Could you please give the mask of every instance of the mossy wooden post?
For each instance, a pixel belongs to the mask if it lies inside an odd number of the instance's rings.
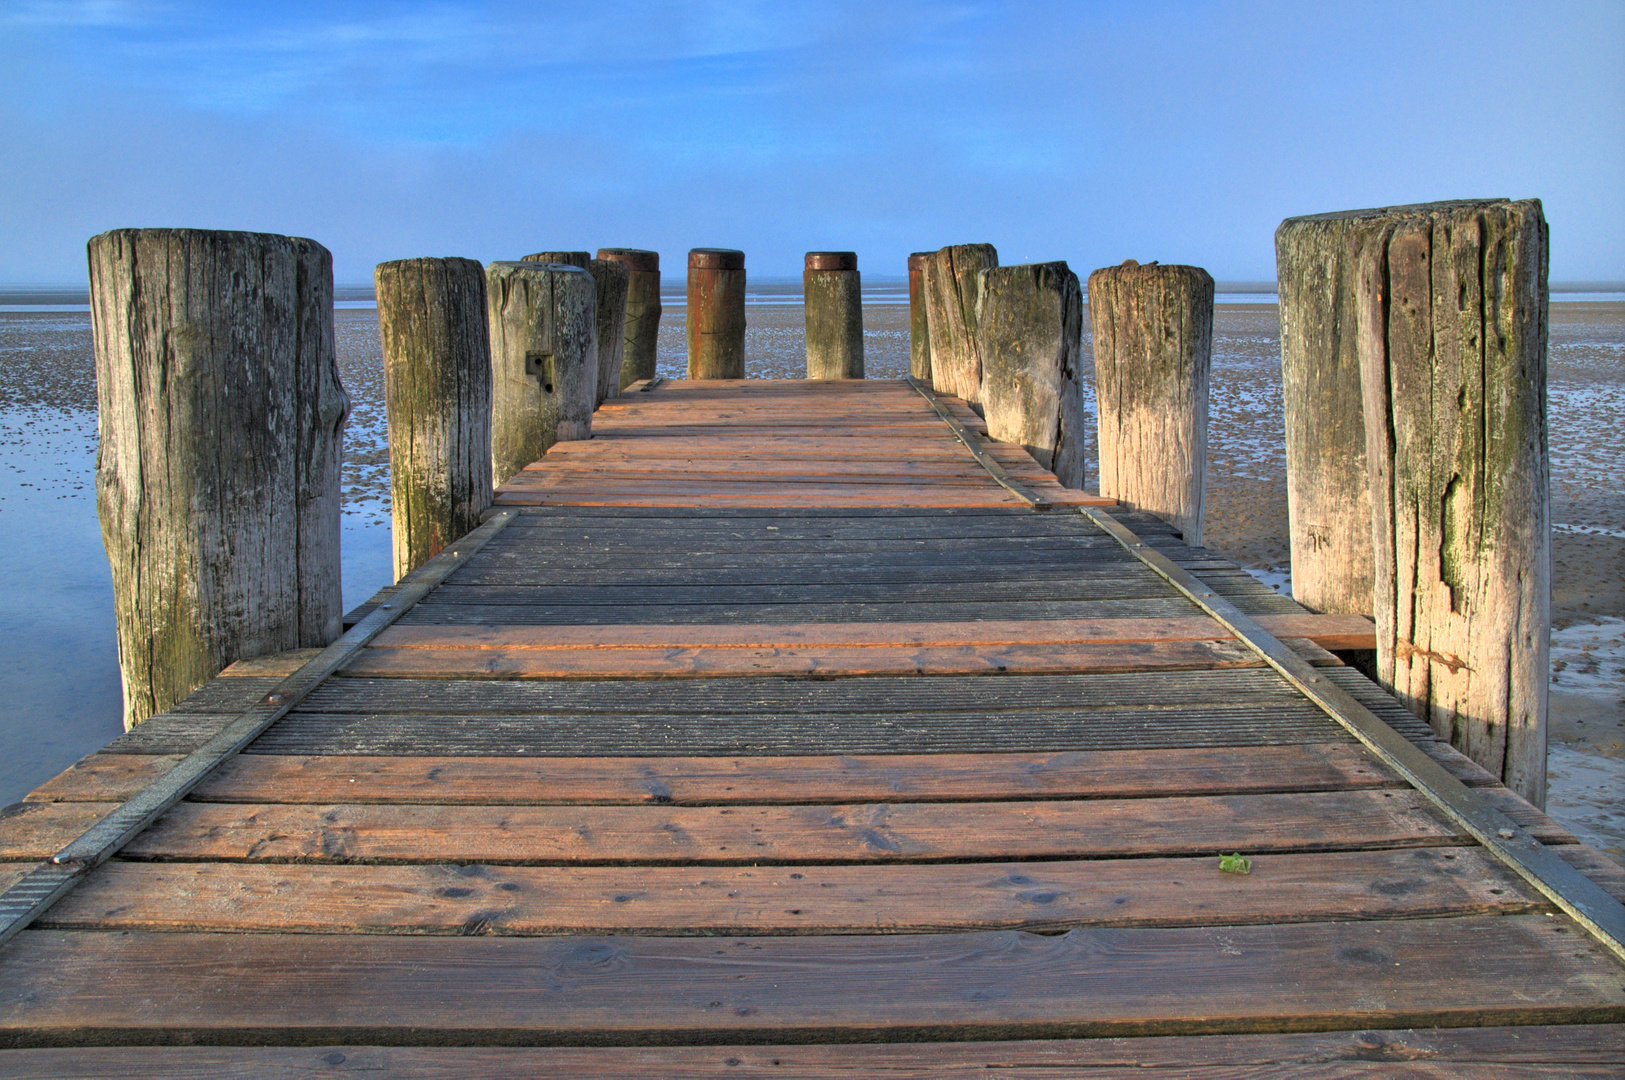
[[[910,376],[928,384],[932,382],[928,323],[923,280],[925,263],[931,254],[918,252],[908,255],[907,268],[910,314]]]
[[[803,279],[807,378],[812,379],[860,379],[864,377],[863,333],[861,282],[856,252],[809,252],[805,254]]]
[[[1405,208],[1388,217],[1381,232],[1367,237],[1359,262],[1359,344],[1373,516],[1374,608],[1379,679],[1441,736],[1537,806],[1545,805],[1550,611],[1549,470],[1547,446],[1547,229],[1539,200],[1498,201]]]
[[[625,310],[623,359],[618,389],[623,389],[635,382],[654,378],[656,373],[658,333],[661,313],[659,256],[657,252],[639,249],[603,248],[596,253],[599,259],[626,263],[630,273]]]
[[[562,264],[502,261],[486,267],[492,370],[491,461],[493,483],[500,485],[540,457],[556,442],[590,439],[598,360],[594,283],[588,271]]]
[[[597,353],[595,408],[605,400],[618,395],[622,386],[628,294],[630,281],[630,268],[623,262],[615,260],[591,259],[587,268],[595,285],[596,297]]]
[[[480,514],[492,501],[492,368],[487,320],[486,277],[480,263],[463,258],[417,258],[379,264],[374,273],[385,370],[386,412],[389,432],[395,575],[398,579],[477,526]]]
[[[732,249],[698,248],[690,250],[688,262],[686,331],[688,351],[688,375],[690,379],[741,379],[745,377],[744,351],[746,278],[744,252]]]
[[[592,256],[588,251],[544,251],[523,256],[520,261],[549,263],[572,266],[585,270],[589,268]]]
[[[977,325],[978,349],[983,368],[981,396],[990,437],[1023,446],[1039,464],[1055,473],[1062,486],[1081,490],[1084,479],[1084,427],[1081,383],[1083,302],[1078,278],[1063,261],[992,268],[981,272]]]
[[[927,257],[924,272],[924,285],[932,381],[935,391],[979,403],[982,372],[977,347],[976,302],[980,271],[998,266],[997,250],[991,244],[969,244],[945,247]]]
[[[1189,266],[1146,264],[1128,260],[1119,266],[1095,270],[1088,279],[1088,299],[1096,373],[1101,494],[1115,498],[1131,509],[1148,511],[1173,524],[1190,546],[1202,545],[1214,284],[1206,270]]]
[[[340,459],[349,402],[337,378],[331,256],[315,241],[276,235],[181,229],[125,229],[97,235],[87,244],[98,405],[97,506],[112,574],[126,728],[166,709],[236,660],[332,642],[342,631],[340,559]]]

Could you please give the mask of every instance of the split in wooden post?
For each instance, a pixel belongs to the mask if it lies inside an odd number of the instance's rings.
[[[1546,400],[1548,307],[1548,232],[1539,200],[1489,200],[1398,208],[1364,239],[1358,262],[1358,335],[1373,521],[1373,595],[1379,680],[1434,730],[1537,807],[1545,805],[1550,611],[1549,473]]]
[[[1084,412],[1081,386],[1083,301],[1078,279],[1064,261],[991,268],[981,272],[977,323],[978,351],[982,365],[981,398],[990,438],[1022,445],[1039,464],[1055,473],[1062,486],[1081,490],[1084,483]]]
[[[805,255],[803,276],[807,375],[808,379],[860,379],[864,377],[863,325],[860,275],[855,252],[809,252]]]
[[[398,579],[480,524],[480,514],[492,501],[492,369],[484,269],[476,261],[458,258],[421,258],[382,263],[374,271],[385,371],[386,410],[389,432],[395,575]]]
[[[1146,264],[1128,260],[1119,266],[1095,270],[1088,279],[1088,299],[1095,363],[1099,424],[1100,492],[1133,509],[1151,512],[1172,524],[1190,547],[1202,545],[1214,283],[1207,271],[1189,266]]]
[[[924,288],[924,270],[931,253],[918,252],[908,255],[907,268],[910,314],[910,376],[927,383],[932,381],[928,322]]]
[[[977,347],[976,302],[980,271],[998,266],[997,250],[991,244],[969,244],[945,247],[927,257],[924,272],[924,292],[927,316],[932,384],[937,393],[959,397],[970,403],[979,403],[982,373]]]
[[[591,423],[598,369],[598,357],[594,282],[587,271],[565,264],[502,260],[486,267],[492,370],[492,480],[499,485],[539,458],[556,442],[590,439]]]
[[[741,379],[745,377],[744,351],[746,274],[744,252],[732,249],[697,248],[690,251],[688,260],[687,315],[688,375],[690,379]]]
[[[330,643],[341,634],[340,477],[342,430],[350,408],[336,369],[331,255],[315,241],[270,234],[182,229],[119,229],[96,236],[87,243],[98,406],[97,506],[111,569],[126,728],[168,708],[236,660]]]
[[[661,314],[659,254],[655,251],[621,248],[600,248],[597,253],[597,259],[623,262],[630,273],[624,313],[623,357],[618,390],[624,389],[633,383],[654,378],[657,372],[657,343]]]

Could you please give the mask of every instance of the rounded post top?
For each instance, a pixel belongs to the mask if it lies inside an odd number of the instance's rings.
[[[600,260],[621,262],[626,264],[631,271],[659,272],[659,252],[642,249],[618,248],[599,248],[596,257]]]
[[[708,248],[695,248],[690,250],[688,258],[689,269],[744,270],[745,260],[744,252],[736,249]]]
[[[806,252],[805,257],[805,269],[811,271],[857,271],[857,253],[849,251],[828,251],[826,252]]]
[[[526,259],[519,261],[508,261],[504,260],[494,261],[486,266],[487,273],[544,272],[568,272],[587,275],[588,271],[580,267],[569,264],[543,261],[534,259]]]
[[[522,261],[552,263],[575,266],[587,270],[591,257],[590,253],[586,251],[543,251],[524,256]]]
[[[907,261],[907,267],[909,271],[923,271],[926,265],[928,259],[932,256],[933,252],[916,252],[909,254]]]

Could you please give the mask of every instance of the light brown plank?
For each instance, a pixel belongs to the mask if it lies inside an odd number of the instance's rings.
[[[656,678],[774,676],[1112,673],[1129,671],[1230,669],[1261,666],[1257,656],[1238,640],[1117,642],[1063,645],[862,647],[812,646],[793,648],[725,648],[471,649],[368,647],[357,654],[344,671],[350,675],[476,678]]]
[[[0,1071],[19,1080],[105,1080],[135,1076],[161,1076],[174,1080],[305,1080],[314,1075],[360,1075],[372,1078],[414,1077],[420,1080],[533,1080],[537,1077],[658,1077],[664,1080],[695,1080],[763,1076],[827,1080],[879,1077],[889,1080],[976,1077],[992,1080],[1126,1080],[1151,1075],[1172,1080],[1234,1076],[1323,1080],[1403,1075],[1414,1080],[1534,1080],[1552,1077],[1616,1077],[1625,1065],[1625,1027],[1612,1024],[1515,1027],[1338,1031],[1283,1034],[979,1042],[607,1047],[80,1047],[0,1052]]]
[[[862,934],[1014,929],[1051,933],[1079,926],[1234,925],[1356,919],[1394,919],[1549,910],[1543,899],[1475,848],[1258,856],[1249,875],[1222,874],[1216,858],[1155,859],[888,866],[672,867],[353,866],[115,862],[106,864],[47,913],[40,925],[53,928],[304,933],[569,934]]]
[[[128,857],[316,861],[576,863],[904,862],[959,859],[1062,858],[1284,851],[1441,845],[1466,839],[1430,811],[1414,791],[1388,790],[1156,799],[723,807],[613,806],[582,807],[181,803],[123,849]]]
[[[182,759],[182,755],[135,755],[92,753],[28,794],[28,800],[50,802],[122,802],[165,773]]]
[[[702,805],[1146,797],[1402,787],[1397,777],[1356,744],[1313,744],[1281,746],[1044,753],[815,755],[786,757],[442,757],[241,755],[228,759],[192,792],[193,800],[238,802],[482,804],[486,805],[615,804]]]
[[[88,828],[118,806],[118,802],[56,802],[24,801],[0,808],[0,860],[40,860],[54,855]]]
[[[1625,971],[1565,919],[1543,915],[1210,928],[1088,928],[1053,936],[1018,933],[749,938],[565,938],[127,933],[26,931],[0,953],[0,1045],[33,1045],[67,1039],[270,1042],[530,1042],[839,1041],[1234,1033],[1293,1029],[1625,1021]]]

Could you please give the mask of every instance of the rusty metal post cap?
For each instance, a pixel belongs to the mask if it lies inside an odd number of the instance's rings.
[[[805,257],[805,269],[811,271],[857,271],[857,256],[855,252],[845,251],[833,252],[806,252]]]
[[[624,262],[632,271],[659,272],[659,252],[642,249],[614,248],[599,248],[596,257],[601,260]]]
[[[689,269],[744,270],[745,260],[744,252],[736,249],[708,248],[696,248],[690,250],[688,260]]]

